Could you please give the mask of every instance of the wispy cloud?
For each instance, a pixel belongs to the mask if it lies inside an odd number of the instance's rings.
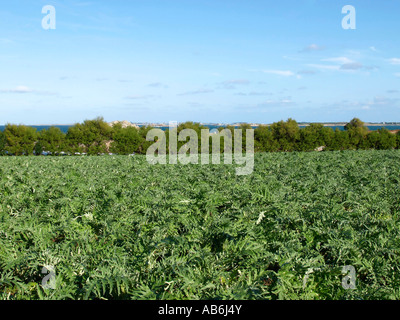
[[[303,75],[313,75],[317,73],[316,71],[312,70],[301,70],[296,74]]]
[[[179,94],[177,95],[182,96],[194,95],[210,93],[214,92],[213,90],[205,89],[199,89],[201,90],[190,91]]]
[[[329,58],[323,59],[320,61],[331,62],[336,62],[343,65],[343,64],[347,64],[355,62],[354,61],[346,57],[336,57],[332,58]]]
[[[343,101],[339,104],[337,104],[336,108],[342,108],[348,110],[367,110],[387,108],[398,106],[398,104],[400,100],[398,99],[388,98],[384,96],[376,96],[372,98],[372,99],[364,101]],[[340,105],[340,107],[337,106]]]
[[[236,89],[237,86],[247,85],[250,84],[250,81],[245,79],[232,79],[234,80],[229,80],[218,83],[219,87],[219,88],[228,89]]]
[[[7,94],[5,93],[12,94],[34,94],[39,95],[54,96],[58,95],[58,93],[49,91],[37,90],[35,90],[29,87],[25,86],[17,86],[17,87],[9,89],[4,89],[0,90],[0,93]]]
[[[358,70],[363,68],[363,65],[361,63],[353,62],[352,63],[348,63],[344,64],[339,68],[342,70]]]
[[[367,67],[365,66],[361,63],[344,56],[340,56],[342,57],[337,57],[321,59],[322,62],[328,62],[331,64],[308,64],[309,67],[315,68],[321,70],[328,70],[345,71],[349,72],[350,71],[355,71],[360,70],[366,68],[364,69],[373,70],[378,68],[373,66]]]
[[[370,107],[368,108],[386,107],[390,107],[398,104],[399,99],[393,99],[382,96],[377,96],[372,99],[372,100],[367,102],[365,105],[366,106]]]
[[[290,96],[276,100],[267,100],[260,104],[260,106],[269,106],[278,107],[291,106],[295,105],[295,103]]]
[[[1,93],[10,93],[21,94],[32,93],[33,91],[32,89],[26,86],[17,86],[17,87],[10,89],[6,89],[0,90]]]
[[[389,63],[393,65],[400,65],[400,58],[391,58],[390,60],[389,58]]]
[[[300,52],[307,52],[320,51],[326,49],[324,48],[326,47],[322,46],[316,44],[312,44],[308,46],[299,51]]]
[[[307,66],[321,70],[338,70],[340,69],[340,65],[331,65],[315,64],[308,64]]]
[[[296,75],[295,74],[295,73],[291,71],[287,70],[263,70],[262,72],[269,74],[272,74],[282,76],[288,77]]]
[[[239,79],[235,80],[230,80],[222,82],[222,84],[229,85],[246,85],[250,83],[250,81],[248,80],[242,79]]]
[[[272,93],[266,92],[260,92],[252,91],[247,93],[241,92],[239,92],[234,95],[243,96],[265,96],[272,95]]]
[[[151,83],[147,85],[148,87],[157,88],[168,88],[168,86],[162,83],[158,82],[154,83]]]
[[[132,96],[128,96],[124,99],[135,100],[143,100],[148,99],[155,98],[158,96],[152,95],[130,95]]]

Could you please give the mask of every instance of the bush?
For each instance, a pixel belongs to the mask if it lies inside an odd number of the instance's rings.
[[[10,153],[16,155],[29,155],[33,154],[34,147],[37,140],[37,133],[35,128],[30,127],[22,125],[15,125],[7,124],[4,132],[6,143],[5,149]]]

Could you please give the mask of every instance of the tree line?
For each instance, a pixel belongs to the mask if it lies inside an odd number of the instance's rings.
[[[130,127],[123,128],[121,124],[116,124],[112,127],[100,117],[93,120],[88,120],[70,127],[66,134],[57,127],[53,127],[39,131],[35,128],[22,125],[7,124],[4,131],[0,133],[0,155],[40,155],[46,152],[52,155],[71,154],[83,154],[94,155],[110,153],[123,155],[132,154],[146,154],[147,148],[155,142],[146,141],[147,132],[153,128],[149,126],[140,128]],[[313,123],[304,128],[300,128],[297,122],[292,119],[276,122],[269,126],[259,126],[254,131],[254,144],[256,152],[274,152],[313,151],[320,147],[325,151],[372,149],[384,150],[389,149],[400,149],[400,132],[393,134],[383,127],[375,131],[370,131],[359,118],[353,118],[345,127],[344,131],[337,128],[334,130],[321,124]],[[178,134],[182,129],[193,129],[201,137],[201,129],[209,129],[199,123],[189,122],[184,122],[177,127]],[[220,131],[224,129],[231,130],[233,136],[234,127],[228,126],[219,129]],[[251,129],[250,125],[242,124],[239,129]],[[224,147],[224,138],[221,137],[221,152]],[[186,141],[180,141],[177,146],[182,146]],[[245,150],[245,133],[243,139],[243,147]],[[168,140],[168,129],[166,135]]]

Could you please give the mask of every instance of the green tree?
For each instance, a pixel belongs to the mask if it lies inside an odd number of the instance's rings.
[[[0,156],[5,155],[6,140],[5,135],[3,131],[0,131]]]
[[[271,128],[268,126],[260,126],[255,129],[254,133],[255,143],[255,151],[260,152],[271,152],[278,151],[278,144],[276,140],[274,140],[273,134]]]
[[[44,148],[42,142],[40,140],[35,143],[34,152],[36,156],[40,156],[44,150]]]
[[[380,137],[380,136],[378,131],[372,131],[367,134],[366,143],[366,149],[376,149],[379,143]]]
[[[46,129],[39,132],[39,141],[42,145],[44,150],[47,151],[51,152],[53,154],[63,151],[63,147],[64,149],[66,135],[57,127],[50,127],[50,128],[46,130]]]
[[[365,126],[364,122],[357,118],[353,118],[350,122],[346,124],[344,128],[348,131],[349,130],[357,128],[361,128],[362,129],[366,131],[364,132],[368,132],[368,128],[366,127]]]
[[[330,141],[327,145],[327,150],[334,151],[342,150],[346,150],[350,148],[349,138],[349,134],[348,131],[343,131],[337,128],[336,128],[332,137]]]
[[[149,126],[141,126],[138,131],[140,139],[140,143],[138,147],[138,153],[141,154],[146,154],[147,150],[154,142],[146,140],[147,134],[150,130],[154,129],[153,127]]]
[[[207,127],[203,126],[199,123],[191,122],[190,121],[179,124],[176,129],[178,137],[179,137],[180,132],[186,129],[191,129],[195,131],[197,135],[197,140],[198,148],[197,152],[201,152],[201,130],[203,129],[207,129]],[[182,141],[177,140],[177,151],[179,151],[183,145],[185,145],[191,139],[188,137],[186,137],[186,140]],[[169,151],[169,144],[171,131],[168,128],[165,132],[166,136],[167,150],[168,153]]]
[[[390,132],[387,128],[382,127],[382,128],[378,130],[379,138],[378,143],[376,147],[376,149],[381,150],[387,150],[396,148],[397,143],[397,139],[395,135]]]
[[[348,133],[349,143],[349,148],[352,149],[364,149],[366,146],[365,142],[366,140],[367,135],[369,131],[367,127],[364,126],[364,122],[357,118],[353,118],[349,123],[345,125],[345,129]]]
[[[296,143],[300,136],[300,130],[297,122],[293,119],[289,118],[286,122],[280,121],[271,125],[271,129],[273,136],[274,140],[276,140],[278,144],[279,151],[292,151],[296,149]]]
[[[33,152],[37,138],[36,128],[26,126],[22,125],[17,125],[7,124],[4,131],[6,142],[6,151],[12,154],[19,155],[29,155],[33,154]]]
[[[191,129],[195,131],[197,135],[198,139],[197,144],[198,142],[198,151],[200,154],[201,148],[201,130],[204,129],[209,129],[199,123],[189,121],[184,123],[179,124],[178,128],[177,129],[178,134],[183,130],[187,129]],[[189,141],[189,137],[187,137],[185,141],[178,141],[178,149],[179,151],[181,147]]]
[[[133,127],[122,128],[121,124],[116,124],[113,128],[112,139],[113,141],[111,145],[110,151],[114,153],[128,155],[126,154],[131,154],[135,152],[139,152],[140,147],[142,143],[142,138],[137,128]]]
[[[399,149],[400,149],[400,129],[396,134],[396,148]]]
[[[311,123],[310,125],[300,130],[300,135],[299,140],[297,144],[297,150],[302,151],[313,151],[318,147],[327,145],[325,140],[327,136],[323,134],[324,128],[323,124]]]
[[[77,124],[69,128],[66,136],[66,140],[68,148],[70,152],[86,152],[92,155],[107,152],[107,147],[106,143],[112,139],[112,127],[106,123],[102,117],[99,117],[93,120],[85,120],[83,124]]]

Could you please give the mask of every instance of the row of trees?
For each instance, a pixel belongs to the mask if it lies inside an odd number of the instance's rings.
[[[93,120],[87,120],[81,124],[77,124],[69,128],[67,133],[63,133],[59,128],[53,127],[39,132],[34,128],[21,125],[6,124],[4,132],[0,132],[0,154],[27,155],[35,154],[40,155],[44,150],[52,154],[69,153],[86,153],[90,155],[94,155],[103,153],[130,154],[134,153],[145,154],[148,147],[154,142],[146,141],[147,132],[153,128],[149,127],[136,128],[132,127],[123,128],[120,123],[111,127],[101,118],[97,118]],[[321,146],[326,150],[385,149],[400,149],[400,134],[393,134],[384,128],[370,132],[361,120],[354,118],[346,126],[344,131],[338,129],[334,130],[321,124],[312,124],[304,128],[300,128],[295,120],[291,119],[274,123],[269,126],[260,126],[254,130],[255,150],[259,152],[298,151],[312,151]],[[197,123],[188,122],[178,125],[177,131],[190,128],[196,131],[199,138],[199,149],[200,145],[201,130],[207,128]],[[240,129],[251,129],[249,125],[243,124]],[[229,126],[221,129],[227,129],[232,131],[232,137],[234,128]],[[221,138],[221,150],[223,150],[223,138]],[[166,130],[167,141],[170,131]],[[186,142],[179,142],[179,147]],[[245,134],[243,140],[245,144]]]
[[[255,145],[257,151],[271,152],[272,151],[312,151],[319,147],[323,146],[325,150],[345,150],[374,149],[383,150],[400,148],[400,134],[392,134],[390,131],[383,127],[375,131],[370,131],[361,120],[354,118],[345,126],[345,130],[333,129],[322,125],[313,123],[304,128],[300,129],[296,121],[291,119],[275,123],[268,127],[260,127],[255,130]]]
[[[122,124],[117,124],[112,127],[105,122],[103,118],[97,118],[93,120],[88,120],[70,127],[67,133],[62,132],[58,127],[52,127],[38,132],[35,128],[22,125],[17,125],[7,124],[5,128],[4,132],[0,132],[0,150],[1,154],[25,155],[30,155],[34,154],[39,155],[44,151],[49,152],[54,155],[63,153],[67,154],[84,153],[91,155],[95,155],[101,153],[116,153],[121,154],[144,153],[151,142],[146,142],[146,136],[151,127],[142,127],[138,129],[134,127],[122,128]]]

